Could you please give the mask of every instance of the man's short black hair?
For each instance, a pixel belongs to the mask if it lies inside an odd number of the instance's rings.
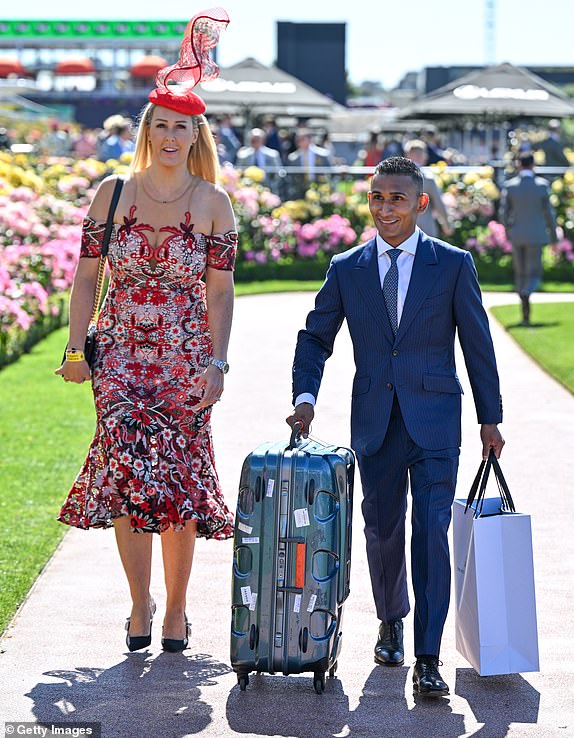
[[[519,163],[522,168],[532,168],[535,162],[534,157],[532,153],[528,151],[524,151],[519,153],[518,159]]]
[[[375,166],[374,176],[397,175],[410,177],[416,185],[418,194],[423,193],[423,176],[418,166],[411,160],[405,157],[399,156],[393,156],[383,160]]]

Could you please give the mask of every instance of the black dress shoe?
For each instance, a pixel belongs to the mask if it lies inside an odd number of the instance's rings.
[[[387,666],[398,666],[403,664],[404,660],[403,631],[403,624],[402,620],[398,620],[388,623],[381,622],[378,639],[375,649],[375,661],[380,664]]]
[[[413,689],[414,693],[424,697],[440,697],[449,695],[449,690],[448,686],[443,680],[438,670],[439,662],[438,657],[430,656],[422,656],[417,658],[413,675]]]
[[[187,648],[191,634],[191,626],[186,617],[185,622],[186,636],[182,639],[176,639],[161,637],[162,650],[174,653],[181,652]]]
[[[152,629],[153,619],[156,609],[156,605],[152,597],[150,600],[150,631],[149,635],[141,636],[132,636],[129,634],[129,630],[131,622],[131,618],[127,618],[125,628],[127,632],[126,639],[126,644],[130,652],[133,652],[150,646],[152,637],[151,633]]]

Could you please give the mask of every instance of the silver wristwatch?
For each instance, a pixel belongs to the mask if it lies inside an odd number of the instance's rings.
[[[226,361],[214,358],[211,358],[209,363],[215,366],[224,374],[226,374],[229,370],[229,365]]]

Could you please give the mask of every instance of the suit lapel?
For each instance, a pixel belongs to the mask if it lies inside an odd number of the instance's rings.
[[[394,338],[390,324],[381,286],[378,265],[378,253],[376,245],[376,239],[371,239],[364,247],[352,271],[353,278],[358,289],[368,306],[376,321],[380,325],[388,339],[393,342]]]
[[[433,241],[421,232],[417,246],[410,281],[397,334],[397,339],[401,338],[407,330],[421,305],[427,296],[439,274],[437,253]]]

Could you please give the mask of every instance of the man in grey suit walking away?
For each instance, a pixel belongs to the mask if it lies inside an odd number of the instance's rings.
[[[352,390],[351,443],[357,455],[362,484],[367,556],[377,614],[381,622],[374,652],[376,663],[391,667],[404,663],[403,619],[409,611],[405,555],[405,523],[408,483],[412,498],[411,572],[415,599],[414,625],[416,662],[413,675],[414,691],[424,697],[441,697],[450,693],[438,670],[440,645],[450,597],[450,566],[448,533],[455,490],[461,434],[461,387],[455,367],[455,333],[459,337],[475,402],[484,459],[492,448],[499,457],[504,442],[497,426],[503,419],[495,354],[471,254],[425,234],[415,223],[428,204],[419,167],[406,157],[391,157],[377,164],[368,195],[370,211],[378,233],[372,240],[333,257],[325,281],[308,316],[305,329],[299,332],[293,367],[293,414],[286,420],[291,426],[300,419],[305,436],[309,431],[327,357],[331,355],[336,335],[345,318],[351,335],[356,369]]]
[[[515,286],[521,300],[523,325],[528,325],[530,321],[530,296],[538,287],[543,275],[542,255],[543,245],[552,244],[557,240],[555,215],[550,200],[550,189],[548,181],[535,175],[533,170],[534,158],[530,152],[524,152],[519,155],[519,174],[505,183],[501,196],[500,219],[507,229],[507,235],[512,245],[512,256]]]

